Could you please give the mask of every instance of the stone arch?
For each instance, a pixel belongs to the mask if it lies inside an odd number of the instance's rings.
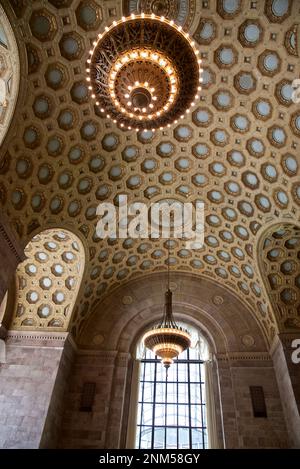
[[[273,223],[266,228],[259,239],[257,246],[257,260],[261,276],[275,316],[277,328],[279,332],[293,332],[300,331],[300,225],[287,220],[280,223]]]
[[[199,278],[189,274],[175,273],[170,274],[174,292],[174,309],[175,317],[186,322],[190,322],[203,329],[213,345],[213,349],[219,353],[225,353],[229,351],[246,351],[250,349],[258,351],[266,350],[267,340],[253,312],[227,289],[206,278]],[[124,352],[131,352],[137,337],[141,334],[143,329],[149,326],[161,316],[165,286],[165,275],[161,273],[156,273],[139,279],[133,279],[106,296],[93,312],[87,322],[79,338],[80,346],[89,348],[114,349]],[[248,335],[252,338],[247,340]]]
[[[2,6],[0,4],[0,146],[1,146],[10,126],[15,109],[19,93],[20,81],[20,60],[18,47],[14,33],[7,15]]]
[[[10,328],[20,330],[67,331],[69,326],[77,296],[80,288],[85,266],[85,252],[83,244],[78,236],[69,230],[58,228],[51,228],[40,232],[32,237],[25,248],[26,260],[19,265],[16,272],[16,292]]]

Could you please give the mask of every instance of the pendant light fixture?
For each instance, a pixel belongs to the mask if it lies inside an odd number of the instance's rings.
[[[197,101],[201,90],[201,63],[200,52],[192,38],[182,28],[166,18],[142,13],[141,15],[132,15],[113,22],[111,26],[107,26],[94,42],[87,63],[87,79],[92,97],[95,101],[97,113],[101,116],[109,118],[121,128],[135,131],[162,129],[175,123],[187,113],[191,112]]]
[[[163,316],[161,321],[143,336],[143,342],[146,347],[151,350],[160,358],[162,363],[166,369],[168,369],[176,357],[185,350],[191,346],[191,337],[188,331],[179,326],[174,319],[172,309],[172,292],[170,289],[170,251],[168,251],[168,263],[167,286],[167,290],[165,293],[165,303]]]

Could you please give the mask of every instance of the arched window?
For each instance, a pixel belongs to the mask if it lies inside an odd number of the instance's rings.
[[[143,449],[204,449],[209,447],[208,436],[208,423],[210,419],[207,415],[207,391],[205,362],[209,359],[209,351],[206,343],[196,330],[189,328],[192,333],[192,346],[178,357],[170,367],[167,373],[159,358],[152,352],[139,344],[137,355],[140,361],[139,376],[138,403],[136,421],[135,447]]]

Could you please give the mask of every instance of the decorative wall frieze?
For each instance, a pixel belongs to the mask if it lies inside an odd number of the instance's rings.
[[[43,348],[47,347],[63,348],[67,340],[70,345],[74,344],[73,340],[68,332],[54,332],[24,331],[17,331],[11,330],[7,332],[6,342],[7,346],[19,346],[24,347],[28,346],[33,347],[39,347]]]
[[[272,363],[269,352],[230,352],[232,353],[224,354],[216,354],[215,357],[218,363],[221,362],[229,362],[227,363],[234,362],[267,362]]]

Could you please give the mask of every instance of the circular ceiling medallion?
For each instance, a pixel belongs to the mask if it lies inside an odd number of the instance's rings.
[[[112,120],[122,128],[138,130],[162,128],[169,126],[190,111],[199,97],[201,73],[199,53],[189,35],[183,31],[181,27],[163,17],[141,14],[132,16],[114,22],[104,33],[98,35],[98,40],[93,43],[94,47],[90,52],[87,68],[89,87],[101,113]]]
[[[247,335],[244,335],[241,339],[242,344],[246,346],[247,347],[252,347],[255,343],[255,342],[254,338],[250,335],[246,334]]]
[[[128,295],[125,295],[122,299],[122,303],[125,305],[129,305],[133,303],[133,299],[132,296]]]
[[[213,297],[212,301],[215,305],[219,305],[223,304],[224,300],[225,299],[221,296],[217,295]]]

